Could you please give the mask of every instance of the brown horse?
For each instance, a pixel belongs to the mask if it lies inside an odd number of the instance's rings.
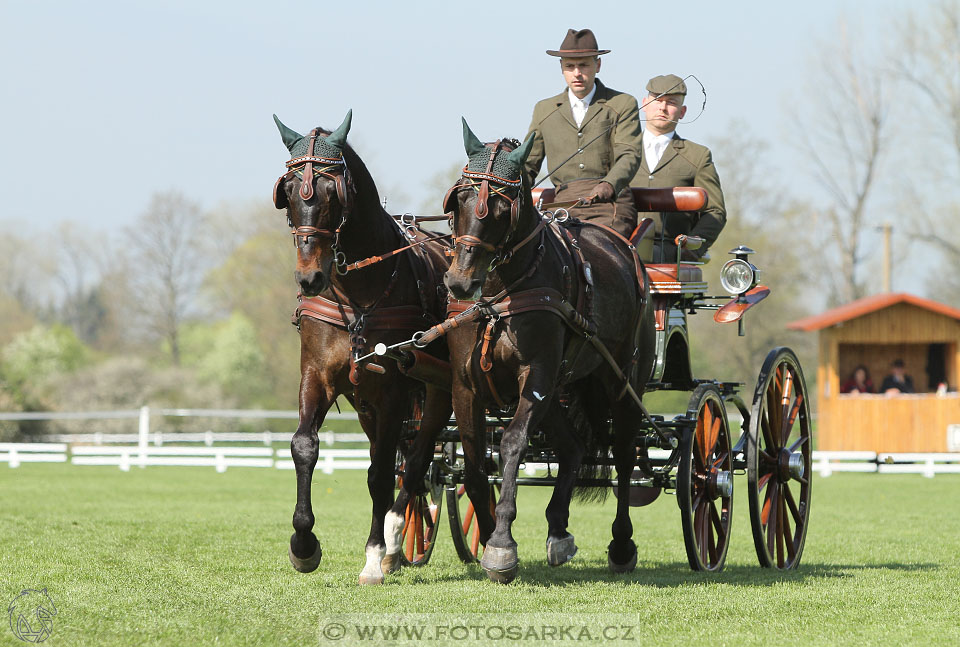
[[[301,336],[301,381],[299,397],[299,425],[290,445],[297,476],[297,497],[289,555],[294,568],[305,573],[318,568],[322,548],[312,530],[315,522],[311,501],[311,482],[319,451],[318,430],[336,397],[342,393],[355,408],[371,446],[368,486],[374,508],[360,584],[382,583],[386,573],[399,567],[403,513],[412,493],[406,486],[394,503],[395,461],[401,427],[410,414],[410,402],[426,389],[420,435],[406,457],[407,474],[404,484],[422,484],[433,450],[432,439],[450,418],[450,394],[404,376],[393,362],[381,366],[357,360],[377,343],[393,344],[443,318],[447,294],[439,280],[447,266],[442,245],[410,227],[401,228],[382,207],[374,181],[359,156],[345,143],[353,113],[349,113],[339,128],[332,132],[317,128],[304,136],[286,127],[274,116],[284,143],[292,156],[274,189],[275,206],[286,210],[297,252],[296,278],[303,296],[296,317]],[[384,522],[392,502],[397,512],[388,517],[386,535]],[[445,360],[446,347],[431,349]]]
[[[528,180],[521,171],[533,138],[518,147],[500,141],[485,145],[478,140],[464,121],[464,142],[469,161],[459,182],[446,194],[445,211],[453,212],[456,253],[444,280],[454,299],[480,299],[463,317],[480,325],[449,327],[447,336],[453,370],[453,404],[466,459],[465,485],[477,512],[485,549],[481,563],[491,580],[511,582],[518,570],[518,551],[510,529],[516,515],[516,476],[531,434],[539,428],[546,434],[559,456],[556,486],[546,512],[548,524],[547,555],[550,565],[561,565],[577,552],[573,537],[567,531],[569,503],[591,441],[598,450],[593,459],[604,463],[612,446],[619,487],[626,491],[635,464],[636,440],[641,414],[638,404],[624,395],[629,387],[641,395],[654,363],[654,321],[642,265],[627,240],[599,226],[573,221],[561,227],[547,223],[533,207]],[[481,466],[484,453],[484,418],[487,408],[510,410],[516,408],[502,437],[500,452],[503,482],[494,518],[485,512],[489,487]],[[616,573],[632,570],[637,562],[627,497],[620,497],[607,562]],[[561,393],[566,407],[577,402],[577,412],[561,408]],[[614,423],[612,441],[606,427],[609,415]]]

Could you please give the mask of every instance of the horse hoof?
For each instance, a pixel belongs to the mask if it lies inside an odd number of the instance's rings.
[[[318,541],[316,543],[316,548],[314,552],[310,557],[303,559],[296,556],[292,550],[292,546],[295,536],[291,536],[291,543],[288,549],[288,555],[291,563],[298,572],[305,573],[309,573],[317,569],[321,561],[322,555],[321,547]]]
[[[637,551],[634,549],[632,556],[626,563],[620,564],[614,561],[609,551],[608,552],[608,566],[611,571],[616,574],[620,574],[632,572],[636,568],[637,562]]]
[[[361,573],[359,577],[359,584],[362,586],[379,585],[384,583],[384,578],[382,574],[378,576],[376,575],[368,575]]]
[[[553,567],[562,565],[571,560],[578,550],[572,535],[568,534],[565,538],[559,539],[552,537],[548,537],[546,542],[547,560],[549,565]]]
[[[508,584],[514,580],[518,572],[518,559],[516,546],[504,548],[487,545],[484,550],[480,563],[490,580],[502,584]]]
[[[392,555],[389,554],[385,556],[381,562],[381,567],[384,574],[391,574],[401,569],[401,556],[399,552]]]

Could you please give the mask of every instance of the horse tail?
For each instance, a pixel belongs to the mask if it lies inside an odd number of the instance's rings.
[[[588,379],[573,385],[568,391],[568,408],[566,414],[584,448],[583,458],[577,473],[577,480],[611,479],[612,469],[609,459],[611,443],[610,425],[608,416],[609,408],[605,406],[606,398],[602,388],[593,380]],[[610,487],[583,486],[577,485],[574,490],[573,497],[582,502],[602,502],[606,500]]]

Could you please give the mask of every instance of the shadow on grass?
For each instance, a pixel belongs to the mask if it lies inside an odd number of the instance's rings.
[[[520,576],[524,582],[544,587],[578,585],[602,582],[669,588],[680,587],[706,583],[717,583],[759,587],[772,586],[780,583],[831,578],[853,578],[857,572],[885,570],[915,572],[940,570],[943,566],[933,563],[917,563],[833,564],[821,563],[803,564],[795,570],[781,571],[747,565],[727,565],[721,573],[693,572],[685,562],[655,563],[642,564],[632,573],[621,575],[613,575],[604,564],[573,564],[555,569],[534,564],[525,565],[521,562]]]
[[[620,575],[611,574],[605,564],[576,562],[560,567],[552,568],[543,563],[521,561],[517,583],[546,587],[579,586],[602,583],[618,585],[634,585],[658,588],[675,588],[714,583],[759,587],[768,587],[783,583],[835,578],[842,579],[855,577],[858,572],[883,571],[923,572],[942,570],[942,565],[931,563],[914,563],[835,564],[819,563],[803,564],[797,570],[784,571],[762,568],[755,565],[729,565],[720,573],[693,572],[686,562],[643,563],[632,573]],[[415,576],[417,569],[405,568],[406,577],[393,579],[397,585],[432,584],[446,582],[487,581],[487,576],[477,563],[455,572],[441,573],[425,571]]]

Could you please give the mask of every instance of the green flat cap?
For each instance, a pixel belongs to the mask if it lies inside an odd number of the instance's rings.
[[[672,74],[658,76],[651,78],[646,86],[646,90],[653,95],[670,94],[687,95],[687,88],[682,78]]]

